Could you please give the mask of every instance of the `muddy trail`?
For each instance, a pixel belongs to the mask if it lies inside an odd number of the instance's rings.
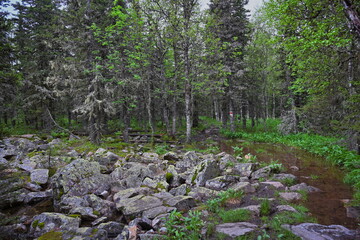
[[[314,155],[303,150],[278,144],[252,143],[241,141],[219,141],[220,150],[234,155],[233,147],[243,147],[243,154],[251,153],[256,156],[259,162],[267,162],[276,161],[283,164],[287,172],[296,176],[298,180],[321,190],[320,192],[312,192],[308,194],[307,199],[304,204],[310,211],[310,212],[318,221],[318,223],[326,225],[342,225],[352,229],[357,229],[359,222],[354,217],[350,217],[352,209],[351,207],[346,207],[346,205],[352,198],[353,193],[351,187],[343,183],[344,173],[336,166],[332,165],[323,158]]]

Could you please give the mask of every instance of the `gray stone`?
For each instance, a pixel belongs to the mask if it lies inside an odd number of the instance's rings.
[[[255,168],[256,164],[252,163],[237,163],[233,168],[233,173],[236,174],[240,175],[242,177],[250,177],[250,176],[252,172]]]
[[[105,230],[107,232],[107,236],[110,238],[114,238],[122,232],[124,227],[124,224],[112,221],[106,223],[102,223],[96,228]]]
[[[234,163],[236,163],[236,159],[232,156],[229,154],[223,153],[225,154],[219,155],[218,153],[217,157],[220,157],[219,164],[220,170],[223,171],[229,164],[230,163],[236,164]]]
[[[151,196],[138,195],[132,198],[128,198],[120,201],[116,203],[116,208],[121,211],[122,211],[124,215],[129,216],[141,216],[144,211],[157,207],[158,207],[162,205],[162,201],[155,197]]]
[[[30,174],[31,181],[40,184],[46,184],[48,180],[49,176],[49,170],[47,169],[36,169],[31,171],[31,176]]]
[[[43,192],[31,192],[27,194],[24,200],[25,203],[33,203],[41,201],[52,198],[53,194],[51,189],[48,190]]]
[[[260,186],[262,185],[266,186],[270,186],[278,190],[285,190],[285,186],[280,182],[274,181],[264,181],[266,182],[262,182],[261,181]]]
[[[321,190],[315,187],[311,186],[310,186],[305,183],[301,183],[290,187],[290,191],[299,191],[314,192],[318,192]]]
[[[350,230],[342,226],[338,225],[332,225],[326,226],[318,224],[312,223],[304,223],[297,225],[293,226],[289,225],[283,225],[283,227],[289,230],[296,235],[300,237],[304,240],[351,240],[360,239],[360,233],[354,230]]]
[[[114,202],[102,199],[99,197],[93,194],[89,194],[84,197],[84,199],[88,202],[90,207],[92,207],[95,211],[99,212],[99,215],[102,216],[111,217],[116,214],[116,209],[115,204]]]
[[[247,222],[237,222],[235,223],[227,223],[221,224],[216,226],[216,232],[225,234],[233,238],[240,236],[246,235],[246,234],[254,231],[257,227],[258,226]]]
[[[160,206],[158,207],[157,207],[147,210],[143,212],[142,216],[151,219],[153,219],[160,215],[165,213],[169,213],[177,208],[171,207]]]
[[[138,195],[148,195],[152,193],[153,192],[150,188],[146,187],[140,187],[136,188],[131,188],[123,190],[120,191],[116,193],[113,197],[113,199],[115,203],[125,199],[134,197]]]
[[[188,194],[188,196],[190,196],[199,201],[205,201],[213,197],[217,196],[220,191],[214,190],[208,188],[202,187],[198,187],[191,189],[191,190]]]
[[[61,212],[65,212],[66,213],[70,211],[71,209],[79,207],[88,207],[89,205],[89,204],[83,197],[73,196],[66,196],[65,198],[64,196],[59,204],[59,208]]]
[[[271,169],[268,165],[267,167],[266,167],[259,169],[251,174],[251,179],[258,180],[256,179],[264,178],[268,178],[270,175],[272,170]]]
[[[186,195],[188,191],[188,187],[189,188],[186,184],[183,184],[179,186],[179,187],[171,189],[169,192],[173,195],[175,196],[180,195]]]
[[[296,180],[296,176],[292,175],[294,174],[289,174],[281,173],[279,174],[274,174],[273,179],[276,180],[280,180],[291,179]]]
[[[258,216],[260,215],[260,205],[251,205],[241,208],[244,209],[251,211],[253,215]]]
[[[239,181],[239,177],[238,176],[228,175],[224,175],[226,176],[222,176],[211,179],[207,181],[206,180],[205,187],[215,190],[226,190],[228,186],[229,186],[234,183]]]
[[[24,187],[29,190],[35,192],[41,191],[42,187],[35,183],[27,182]]]
[[[214,178],[220,175],[221,172],[219,166],[217,162],[213,160],[205,160],[195,167],[191,182],[196,184],[196,186],[204,186],[207,180]]]
[[[179,157],[176,153],[172,152],[166,152],[168,153],[164,154],[163,158],[164,160],[173,161],[178,161],[179,159]]]
[[[291,206],[287,205],[278,205],[280,206],[276,206],[276,208],[277,212],[281,212],[285,211],[292,212],[298,212],[296,209]]]
[[[138,238],[141,240],[157,240],[166,239],[166,236],[159,234],[146,233],[144,234],[138,234]]]
[[[91,225],[94,226],[98,225],[107,221],[109,219],[106,217],[101,217],[97,219],[92,222]]]
[[[77,207],[70,210],[69,214],[76,214],[80,215],[82,219],[87,220],[93,220],[98,218],[98,216],[94,214],[94,209],[90,207]]]
[[[190,196],[182,196],[178,195],[180,196],[174,196],[174,197],[167,200],[166,201],[166,202],[169,206],[177,208],[178,211],[187,211],[194,207],[195,207],[196,204],[194,198]]]
[[[62,168],[57,170],[56,174],[51,178],[52,186],[54,193],[54,204],[55,210],[58,209],[61,199],[65,197],[80,196],[84,196],[90,193],[94,193],[97,191],[101,192],[110,189],[111,179],[109,175],[101,174],[100,169],[100,164],[96,162],[90,162],[82,159],[78,159],[69,164]]]
[[[299,200],[303,197],[302,196],[300,193],[294,192],[280,192],[279,194],[281,198],[282,198],[287,201],[292,201]]]
[[[236,191],[242,191],[246,194],[248,193],[252,193],[256,192],[256,190],[254,186],[248,182],[239,182],[234,184],[228,187],[230,188],[228,189],[232,189]]]
[[[101,240],[108,240],[107,233],[105,230],[96,228],[86,227],[80,227],[82,228],[78,228],[68,231],[63,231],[63,234],[62,239],[67,240],[88,240],[92,239]]]
[[[43,234],[50,231],[55,229],[58,231],[70,231],[79,228],[80,222],[80,218],[75,218],[69,217],[60,213],[53,213],[45,212],[34,217],[32,222],[30,226],[30,234],[35,237],[38,237]]]

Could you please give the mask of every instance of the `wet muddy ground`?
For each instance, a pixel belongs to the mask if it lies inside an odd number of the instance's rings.
[[[277,144],[251,143],[240,141],[234,141],[230,142],[226,141],[219,144],[220,150],[233,154],[233,146],[243,147],[243,154],[251,153],[256,156],[259,162],[266,162],[277,161],[282,164],[286,168],[286,172],[290,173],[296,176],[299,182],[304,182],[309,185],[319,188],[322,192],[309,193],[307,199],[304,204],[310,211],[313,216],[318,219],[318,223],[326,225],[342,225],[351,229],[355,229],[359,227],[359,222],[354,218],[348,218],[345,203],[351,199],[353,193],[351,187],[343,183],[344,174],[338,167],[328,163],[325,159],[302,150],[295,148]]]

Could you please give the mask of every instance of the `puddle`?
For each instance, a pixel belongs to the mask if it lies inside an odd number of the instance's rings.
[[[314,155],[303,150],[278,144],[255,143],[239,142],[236,141],[232,142],[220,142],[220,150],[233,154],[232,146],[244,147],[243,154],[251,153],[256,156],[258,161],[263,162],[277,161],[282,164],[287,170],[287,172],[296,176],[299,182],[304,182],[309,185],[319,188],[322,192],[313,193],[309,193],[307,200],[304,204],[310,211],[313,216],[317,218],[319,224],[328,225],[342,225],[351,229],[357,229],[359,223],[356,219],[347,217],[346,209],[343,202],[352,198],[352,189],[347,185],[343,183],[344,173],[336,166],[327,163],[325,159]],[[290,170],[290,166],[295,166],[300,169],[296,171]]]

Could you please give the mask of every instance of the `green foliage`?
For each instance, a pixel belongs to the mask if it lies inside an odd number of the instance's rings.
[[[156,145],[155,148],[155,152],[160,155],[162,155],[168,152],[169,150],[169,146],[167,145]]]
[[[228,200],[233,199],[241,199],[244,193],[241,191],[236,191],[232,189],[229,189],[225,191],[218,194],[217,197],[210,199],[206,202],[206,206],[208,210],[214,213],[218,213],[220,210]]]
[[[37,239],[39,240],[62,240],[63,238],[62,239],[63,233],[61,232],[52,231],[48,232],[42,235]]]
[[[269,216],[271,212],[271,202],[267,199],[263,199],[260,204],[260,216]]]
[[[224,223],[237,222],[249,221],[249,220],[251,217],[251,213],[250,211],[246,209],[242,209],[226,210],[221,209],[218,213],[218,215]]]
[[[236,146],[232,146],[234,153],[235,156],[242,156],[243,154],[243,147]]]
[[[165,176],[166,182],[170,184],[173,180],[174,177],[172,173],[168,172],[167,172]]]
[[[170,215],[165,223],[165,227],[167,228],[166,240],[174,240],[181,239],[190,240],[201,239],[201,229],[204,225],[204,224],[200,217],[200,213],[195,211],[189,211],[187,217],[183,215],[175,210],[170,213]]]
[[[283,178],[285,179],[281,179],[280,182],[284,184],[284,185],[289,187],[295,185],[296,183],[296,179],[292,178]]]

